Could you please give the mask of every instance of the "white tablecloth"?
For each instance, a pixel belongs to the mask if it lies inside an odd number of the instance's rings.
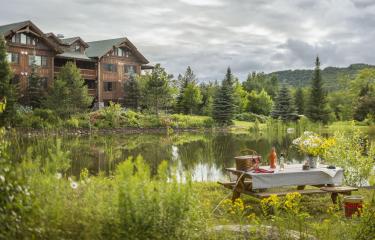
[[[311,185],[330,184],[338,185],[342,185],[343,177],[343,168],[327,169],[325,165],[321,165],[317,168],[308,170],[302,170],[302,164],[294,164],[292,165],[285,165],[285,169],[282,171],[279,170],[279,165],[276,169],[274,173],[259,173],[247,172],[246,174],[252,177],[252,183],[253,189],[261,189],[286,186]],[[268,170],[274,170],[267,166],[260,166],[260,168]]]

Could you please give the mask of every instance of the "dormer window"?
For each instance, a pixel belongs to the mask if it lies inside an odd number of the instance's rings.
[[[114,55],[116,56],[120,56],[120,57],[124,56],[124,50],[121,48],[115,48],[114,51]]]
[[[74,50],[76,52],[81,52],[81,46],[79,45],[75,45]]]
[[[24,33],[17,33],[12,36],[11,42],[16,43],[28,45],[32,45],[35,46],[36,44],[36,38],[32,36],[28,35]]]

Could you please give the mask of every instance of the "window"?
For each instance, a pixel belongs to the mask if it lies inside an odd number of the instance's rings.
[[[45,67],[48,66],[48,57],[46,56],[42,56],[30,55],[29,58],[29,66],[32,66],[34,64],[37,66]]]
[[[113,91],[113,82],[104,82],[104,90],[105,92],[109,92]]]
[[[75,45],[74,47],[74,51],[77,52],[81,52],[81,48],[80,45]]]
[[[7,53],[7,59],[9,63],[11,63],[18,64],[19,62],[19,54],[17,53]]]
[[[36,38],[30,35],[27,35],[23,33],[17,33],[12,36],[11,42],[16,43],[31,45],[36,45]]]
[[[113,72],[117,72],[117,65],[113,64],[104,64],[104,70],[107,71]]]
[[[113,52],[115,56],[125,56],[125,50],[124,50],[121,48],[114,48],[114,52]]]
[[[136,74],[137,70],[136,72],[136,66],[134,65],[124,65],[124,70],[125,74],[130,75]]]
[[[36,45],[36,41],[34,37],[30,36],[27,36],[26,39],[26,44],[31,45]]]
[[[131,54],[129,50],[126,50],[124,56],[128,58],[130,55],[131,57]]]
[[[23,44],[27,44],[26,35],[22,33],[21,35],[20,33],[20,43]]]
[[[96,85],[95,80],[89,80],[85,79],[85,82],[89,90],[90,89],[96,89]]]

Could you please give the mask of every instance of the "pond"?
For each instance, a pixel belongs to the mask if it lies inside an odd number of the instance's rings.
[[[277,154],[285,153],[287,162],[301,162],[304,158],[290,142],[298,136],[297,132],[283,133],[270,133],[266,134],[254,133],[203,132],[185,132],[169,134],[164,133],[110,134],[102,134],[75,136],[70,135],[57,137],[49,136],[16,136],[13,141],[13,158],[18,159],[27,153],[27,149],[32,146],[33,151],[43,159],[49,155],[48,149],[53,148],[57,141],[61,141],[61,149],[70,153],[71,166],[67,174],[78,176],[82,169],[87,168],[91,174],[95,175],[99,173],[110,175],[115,169],[117,164],[131,156],[135,157],[141,155],[150,166],[153,173],[155,173],[158,165],[164,160],[168,161],[170,165],[181,171],[190,171],[195,181],[216,181],[224,178],[226,168],[235,166],[234,156],[244,155],[245,150],[252,149],[262,156],[262,164],[268,164],[268,155],[272,147],[276,147]]]

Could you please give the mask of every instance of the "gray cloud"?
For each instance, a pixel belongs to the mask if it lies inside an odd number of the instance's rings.
[[[233,72],[242,80],[252,71],[263,71],[268,72],[276,70],[303,68],[313,68],[314,56],[319,55],[323,66],[346,66],[352,63],[361,62],[375,64],[375,56],[372,51],[375,40],[375,2],[371,0],[302,0],[298,1],[286,0],[263,1],[259,0],[250,1],[244,0],[108,0],[36,0],[32,2],[25,0],[2,1],[0,11],[0,25],[30,19],[46,32],[63,33],[66,37],[79,35],[87,41],[126,36],[137,46],[152,63],[160,62],[167,70],[175,75],[184,71],[189,64],[201,81],[222,79],[228,66],[232,67]]]

